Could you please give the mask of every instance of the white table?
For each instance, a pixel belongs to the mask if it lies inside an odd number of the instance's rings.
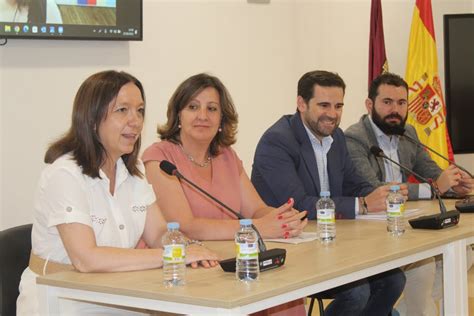
[[[233,274],[223,272],[220,268],[187,270],[187,286],[168,289],[162,285],[162,269],[121,273],[93,273],[63,272],[38,278],[40,293],[40,303],[43,315],[59,315],[59,299],[75,299],[116,305],[187,314],[224,315],[236,315],[247,314],[287,302],[436,255],[443,255],[444,299],[445,315],[468,315],[467,273],[466,268],[466,245],[474,243],[474,214],[462,214],[460,224],[456,227],[438,231],[414,230],[408,227],[406,233],[400,238],[393,237],[386,233],[385,222],[355,220],[342,220],[337,222],[337,239],[335,244],[329,247],[322,246],[317,241],[296,245],[288,245],[269,243],[268,248],[283,247],[287,249],[287,261],[284,267],[262,273],[258,282],[249,286],[236,281]],[[223,258],[232,257],[234,249],[233,242],[206,242],[209,247],[221,253]],[[407,207],[412,208],[417,207],[429,210],[437,210],[437,203],[429,200],[424,202],[410,202]],[[307,230],[315,230],[314,222]],[[455,203],[448,201],[448,209]]]

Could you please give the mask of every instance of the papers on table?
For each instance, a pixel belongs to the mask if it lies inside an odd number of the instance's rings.
[[[276,242],[294,244],[298,244],[311,241],[319,239],[316,232],[303,232],[300,236],[294,237],[286,239],[282,238],[268,239],[264,239],[265,242]],[[376,213],[372,213],[365,215],[357,215],[355,219],[371,220],[386,221],[387,216],[385,212],[378,212]],[[410,218],[422,213],[422,209],[405,209],[405,217]],[[337,226],[337,220],[336,222],[336,228]]]
[[[386,212],[378,212],[376,213],[372,213],[364,215],[357,215],[356,218],[357,219],[372,220],[376,220],[385,221],[387,218]],[[422,210],[418,209],[406,209],[405,212],[405,216],[406,218],[410,218],[422,212]]]
[[[318,239],[317,233],[315,232],[304,232],[299,235],[299,236],[286,239],[282,238],[270,239],[264,239],[265,242],[277,242],[284,243],[297,244],[305,242],[313,241]]]

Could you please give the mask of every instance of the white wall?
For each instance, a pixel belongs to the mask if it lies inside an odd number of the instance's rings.
[[[297,65],[297,75],[311,69],[328,69],[336,71],[342,76],[348,85],[345,100],[345,107],[341,127],[344,129],[358,120],[365,111],[363,103],[367,95],[368,53],[368,38],[370,18],[370,0],[323,0],[321,1],[302,1],[296,6],[298,49],[297,57],[299,61]],[[389,70],[404,76],[408,49],[408,44],[415,0],[382,0],[384,31]],[[444,82],[443,14],[474,13],[474,0],[432,0],[432,6],[438,52],[438,64],[441,82]],[[474,154],[455,155],[455,161],[474,173]]]
[[[204,71],[210,72],[220,77],[231,92],[240,116],[238,142],[235,147],[250,173],[255,146],[264,130],[283,114],[294,112],[295,106],[296,83],[303,72],[318,69],[338,71],[348,84],[342,125],[343,129],[356,121],[364,111],[363,102],[366,96],[370,0],[314,0],[310,1],[286,0],[273,0],[267,5],[249,4],[244,0],[195,1],[173,0],[168,1],[144,0],[144,42],[119,42],[42,41],[10,40],[6,46],[0,47],[0,178],[0,229],[31,222],[33,194],[39,174],[43,166],[42,159],[47,144],[66,130],[69,125],[72,100],[79,85],[88,75],[101,70],[113,68],[131,72],[144,82],[147,95],[147,118],[143,134],[145,147],[156,139],[155,130],[157,122],[164,123],[167,100],[179,83],[190,75]],[[414,1],[383,0],[386,45],[391,70],[403,75],[406,61],[407,45]],[[432,0],[439,51],[440,71],[443,74],[442,35],[442,14],[474,12],[474,0]],[[463,155],[463,163],[474,172],[474,156]]]

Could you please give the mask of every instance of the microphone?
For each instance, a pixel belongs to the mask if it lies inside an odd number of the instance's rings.
[[[371,153],[376,157],[386,159],[395,164],[404,170],[414,175],[421,180],[429,184],[433,193],[438,200],[440,208],[440,214],[428,215],[409,220],[411,227],[415,229],[440,229],[449,227],[457,225],[459,221],[460,212],[456,210],[447,211],[445,206],[441,198],[437,189],[433,186],[432,181],[428,180],[412,170],[407,167],[402,165],[385,155],[382,149],[377,146],[372,146],[370,149]]]
[[[418,146],[420,146],[428,150],[445,160],[459,168],[461,170],[465,172],[473,179],[473,175],[467,170],[450,159],[441,154],[432,148],[424,144],[418,140],[412,137],[405,133],[406,132],[405,128],[401,126],[398,126],[394,128],[394,134],[397,135],[402,136],[406,138],[411,142]]]
[[[258,237],[259,253],[259,266],[261,272],[282,266],[284,264],[286,257],[286,250],[278,248],[267,250],[266,246],[258,230],[253,223],[252,227],[255,231]],[[169,175],[177,177],[180,181],[183,180],[212,200],[220,205],[239,219],[244,219],[244,217],[239,213],[235,211],[188,179],[178,171],[176,166],[167,160],[162,160],[160,163],[160,169]],[[221,260],[219,263],[225,272],[235,272],[236,264],[236,258]]]
[[[191,185],[199,191],[223,207],[239,219],[244,219],[244,217],[239,213],[235,211],[229,207],[219,200],[214,197],[191,181],[185,177],[178,171],[176,166],[168,161],[164,160],[160,162],[160,169],[169,175],[175,176],[179,179],[182,179]],[[267,251],[266,246],[263,241],[263,239],[260,234],[256,227],[252,223],[252,228],[256,231],[258,238],[259,249],[262,251]]]

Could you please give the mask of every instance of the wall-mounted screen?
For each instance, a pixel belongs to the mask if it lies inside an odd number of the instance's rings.
[[[447,124],[454,153],[474,153],[474,131],[473,127],[474,109],[474,14],[455,14],[444,16],[444,38],[445,60],[445,80],[446,94]]]
[[[0,0],[0,38],[50,39],[108,40],[142,40],[142,0]]]

